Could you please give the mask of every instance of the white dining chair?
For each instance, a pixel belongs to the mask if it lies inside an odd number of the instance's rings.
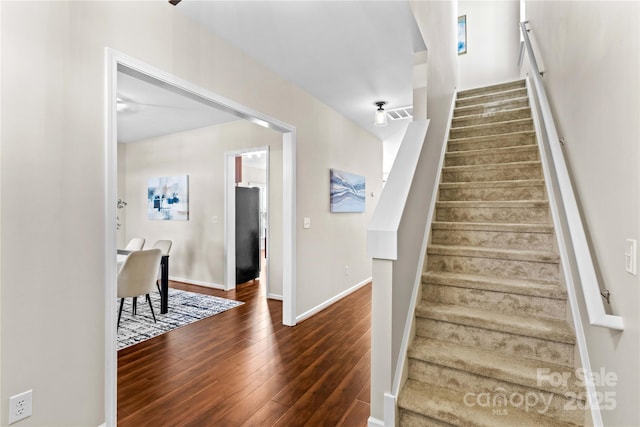
[[[136,300],[138,296],[145,295],[155,323],[156,320],[149,294],[152,292],[157,279],[157,273],[159,269],[162,253],[161,249],[138,250],[129,254],[122,267],[118,275],[118,283],[117,296],[121,298],[117,326],[119,326],[125,298],[130,297],[134,297],[133,308],[133,315],[136,315]]]
[[[144,238],[136,237],[135,237],[130,240],[125,248],[125,250],[130,251],[135,251],[142,250],[144,246],[145,240]]]
[[[172,241],[170,240],[158,240],[151,246],[155,249],[159,249],[162,251],[162,255],[169,255],[172,245]],[[159,293],[162,295],[162,294],[160,287],[159,281],[161,278],[161,272],[159,269],[156,284]]]

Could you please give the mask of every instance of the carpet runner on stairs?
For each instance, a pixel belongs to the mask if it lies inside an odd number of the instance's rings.
[[[584,388],[576,376],[575,355],[575,334],[569,322],[567,300],[525,83],[518,81],[458,93],[441,180],[423,277],[422,298],[416,309],[416,335],[409,349],[409,377],[398,398],[400,426],[566,426],[585,425]]]

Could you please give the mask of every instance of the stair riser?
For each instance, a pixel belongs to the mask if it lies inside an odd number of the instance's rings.
[[[452,424],[430,418],[399,407],[399,425],[403,427],[451,427]]]
[[[520,167],[489,168],[485,169],[459,170],[443,170],[442,176],[443,182],[476,182],[499,181],[521,180],[534,179],[542,179],[542,168],[538,165],[524,165]]]
[[[522,98],[527,96],[527,92],[526,88],[523,88],[510,91],[497,93],[478,96],[472,97],[463,97],[456,100],[456,108],[460,107],[464,107],[489,103],[499,101],[512,99],[517,98]]]
[[[433,229],[431,236],[431,243],[439,245],[466,246],[475,246],[499,249],[511,249],[529,250],[552,251],[554,248],[554,235],[550,233],[503,232],[487,231]]]
[[[565,408],[576,406],[572,403],[583,404],[566,396],[498,380],[451,368],[414,359],[409,359],[409,378],[436,385],[441,387],[460,392],[461,405],[477,404],[483,400],[477,401],[478,395],[489,396],[489,404],[485,409],[490,413],[495,409],[518,409],[526,411],[526,400],[520,405],[519,396],[529,399],[529,411],[561,421],[571,423],[580,423],[584,421],[584,412],[576,410],[565,410]],[[501,398],[506,395],[506,401]],[[510,407],[510,398],[513,403]],[[506,406],[500,405],[506,403]]]
[[[483,149],[499,148],[512,147],[526,145],[531,145],[536,143],[535,136],[532,134],[513,134],[511,135],[502,135],[487,137],[478,137],[478,138],[449,141],[447,149],[448,152],[463,151]]]
[[[497,208],[481,207],[476,208],[472,207],[437,207],[436,216],[436,221],[457,222],[477,222],[500,223],[522,223],[545,224],[549,223],[549,209],[545,207],[501,207]]]
[[[514,100],[502,101],[494,103],[462,108],[458,108],[454,110],[454,118],[464,117],[474,115],[498,113],[500,112],[529,107],[528,98]]]
[[[514,186],[510,187],[494,187],[488,186],[484,188],[441,188],[439,192],[439,201],[487,201],[546,200],[546,193],[543,185],[535,186]]]
[[[458,92],[457,97],[459,99],[481,96],[482,95],[489,95],[507,91],[526,88],[526,85],[524,80],[517,81],[484,87],[469,89]]]
[[[561,342],[551,341],[532,337],[522,336],[504,332],[485,329],[422,317],[416,317],[416,334],[421,337],[437,339],[448,342],[491,350],[510,355],[559,364],[571,367],[574,362],[574,345]]]
[[[448,154],[445,158],[445,166],[460,166],[481,165],[507,163],[530,161],[538,161],[539,157],[538,150],[536,148],[523,151],[508,152],[502,153],[466,155],[463,156],[459,155],[453,156]]]
[[[474,308],[482,308],[507,314],[522,315],[563,320],[565,316],[566,301],[557,299],[545,298],[474,289],[426,284],[423,287],[423,296],[425,300]]]
[[[452,128],[450,131],[450,138],[453,139],[467,138],[483,136],[490,136],[511,133],[517,132],[532,131],[533,129],[533,124],[532,120],[524,120],[522,121],[510,122],[487,125],[474,126],[457,128]]]
[[[530,261],[512,260],[494,259],[466,256],[444,255],[429,254],[427,257],[428,271],[434,271],[486,275],[505,278],[546,281],[555,282],[560,281],[560,273],[559,264],[555,263],[535,262]]]
[[[513,111],[509,111],[509,110],[491,113],[486,113],[473,117],[461,117],[453,119],[451,127],[454,128],[489,124],[509,121],[514,120],[527,119],[531,117],[531,110],[526,108]]]

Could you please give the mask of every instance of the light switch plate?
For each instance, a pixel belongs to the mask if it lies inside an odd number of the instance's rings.
[[[626,239],[625,244],[625,268],[628,273],[635,275],[637,274],[637,241],[634,239]]]
[[[309,229],[311,225],[309,217],[305,217],[303,220],[303,228],[305,229]]]

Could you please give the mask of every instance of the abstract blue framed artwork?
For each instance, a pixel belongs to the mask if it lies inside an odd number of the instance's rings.
[[[188,183],[188,174],[181,176],[177,176],[150,178],[148,181],[148,218],[152,220],[189,220]]]
[[[330,212],[365,212],[365,199],[366,190],[365,177],[358,175],[334,169],[330,169]]]
[[[457,47],[458,55],[467,54],[467,44],[466,15],[458,16],[458,43]]]

